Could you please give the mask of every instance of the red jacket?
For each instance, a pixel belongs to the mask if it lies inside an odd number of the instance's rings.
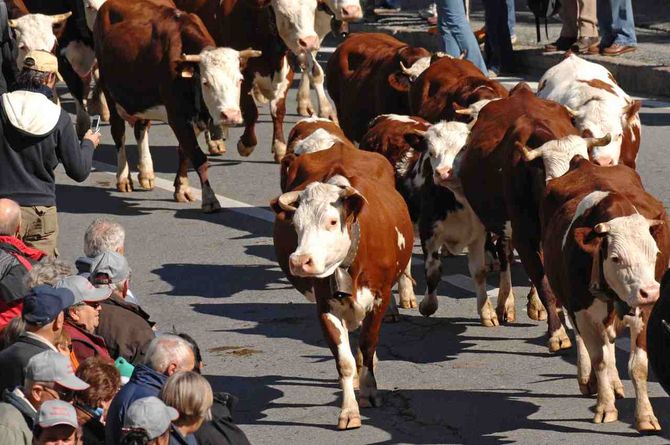
[[[14,318],[20,315],[22,310],[22,301],[28,289],[25,285],[25,277],[34,264],[47,255],[44,252],[27,246],[20,240],[15,237],[9,236],[0,236],[0,331]]]
[[[70,337],[72,342],[72,351],[80,364],[87,358],[92,356],[96,356],[113,362],[103,338],[94,334],[92,334],[66,320],[64,324],[64,329]]]

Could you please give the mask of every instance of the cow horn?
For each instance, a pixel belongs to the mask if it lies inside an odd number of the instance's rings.
[[[290,191],[283,194],[278,198],[278,202],[281,208],[285,211],[294,211],[298,208],[294,204],[298,201],[300,197],[303,192],[302,190],[298,191]]]
[[[663,223],[665,222],[661,219],[647,219],[648,224],[649,222],[650,227],[652,227],[665,224]]]
[[[461,115],[465,115],[470,116],[473,114],[473,110],[472,110],[469,108],[461,108],[463,109],[459,109],[455,110],[455,113]]]
[[[201,60],[201,56],[197,54],[182,54],[182,61],[184,62],[188,62],[199,63]]]
[[[240,59],[245,59],[261,57],[262,55],[262,51],[249,48],[239,52],[239,55]]]
[[[564,106],[564,107],[573,118],[577,116],[578,115],[578,111],[571,108],[565,105]]]
[[[402,61],[400,61],[400,66],[404,74],[410,75],[412,74],[410,70],[406,67]]]
[[[14,28],[18,27],[18,23],[17,20],[13,19],[9,19],[11,20],[8,20],[8,25],[10,28]]]
[[[528,147],[517,142],[517,146],[521,151],[523,155],[525,161],[529,162],[534,160],[540,157],[542,157],[543,153],[542,148],[533,149],[529,149]]]
[[[72,15],[72,12],[67,12],[61,14],[51,15],[52,23],[57,24],[57,23],[61,23],[63,22]]]
[[[609,224],[607,223],[599,223],[594,227],[594,231],[598,234],[604,234],[609,232],[610,230],[611,229]]]
[[[604,136],[600,138],[585,138],[588,148],[590,148],[608,145],[611,141],[611,133],[610,135],[609,133]]]

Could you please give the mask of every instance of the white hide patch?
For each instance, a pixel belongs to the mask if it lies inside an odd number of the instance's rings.
[[[88,75],[92,70],[96,60],[94,49],[80,41],[72,41],[61,52],[67,59],[78,76],[83,77]]]
[[[309,123],[326,122],[332,122],[332,121],[326,118],[319,117],[319,116],[315,114],[311,116],[310,117],[304,118],[297,122],[296,125],[303,122]]]
[[[401,250],[405,248],[406,242],[405,244],[405,239],[403,235],[398,229],[397,227],[394,227],[397,234],[397,241],[398,249]]]
[[[305,52],[298,41],[313,41],[316,47],[308,49],[311,51],[319,48],[319,39],[314,28],[317,5],[317,0],[272,0],[272,5],[275,15],[278,33],[286,45],[294,54],[298,55]]]
[[[85,12],[86,21],[88,28],[92,31],[98,11],[105,2],[107,0],[84,0]]]
[[[483,99],[472,104],[467,108],[470,113],[471,121],[467,124],[470,129],[474,126],[478,119],[478,117],[482,109],[489,103],[495,101],[502,99],[500,98],[496,98],[492,99]]]
[[[56,46],[56,37],[53,33],[53,19],[49,16],[41,14],[28,14],[11,21],[16,37],[16,45],[18,48],[17,66],[21,67],[23,60],[28,52],[32,50],[42,50],[50,53]]]
[[[575,221],[580,217],[588,210],[599,204],[602,200],[610,194],[610,192],[594,191],[587,195],[582,199],[578,205],[574,215],[570,223],[567,228],[565,233],[562,239],[562,248],[564,248],[567,240],[568,235]]]
[[[546,181],[562,176],[568,171],[570,162],[574,156],[579,155],[589,160],[587,143],[582,137],[574,135],[570,135],[560,139],[549,141],[533,151],[539,150],[544,164]]]
[[[304,139],[298,142],[294,147],[294,153],[299,156],[304,154],[317,152],[331,148],[336,142],[342,142],[338,137],[333,135],[323,128],[319,128]]]
[[[409,77],[412,82],[417,78],[430,66],[431,58],[430,56],[427,57],[423,57],[418,59],[412,66],[408,68],[405,72]]]

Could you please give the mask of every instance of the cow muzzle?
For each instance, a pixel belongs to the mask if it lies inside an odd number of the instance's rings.
[[[602,155],[597,157],[596,156],[593,160],[593,161],[596,165],[603,166],[611,166],[615,165],[614,160],[611,155]]]
[[[651,304],[656,302],[660,295],[660,286],[658,282],[653,282],[653,283],[640,287],[637,292],[636,299],[639,305]]]
[[[439,185],[444,185],[449,182],[452,178],[452,173],[453,169],[450,167],[440,167],[434,170],[434,181]]]
[[[342,20],[346,21],[355,20],[361,19],[363,15],[360,5],[349,5],[341,7],[341,12]]]
[[[298,39],[298,44],[301,50],[308,52],[318,50],[320,45],[318,36],[315,34],[313,35],[309,35]]]
[[[289,258],[289,267],[291,274],[295,276],[306,277],[310,277],[318,275],[321,272],[321,268],[316,267],[315,262],[312,256],[308,254],[292,254]]]
[[[238,109],[228,109],[220,112],[221,124],[228,126],[234,126],[241,125],[243,122],[241,111]]]

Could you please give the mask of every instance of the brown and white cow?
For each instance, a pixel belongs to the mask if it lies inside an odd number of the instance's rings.
[[[274,229],[274,245],[279,264],[291,282],[299,291],[316,300],[319,319],[328,344],[336,360],[343,396],[342,407],[338,420],[338,429],[358,428],[361,424],[359,407],[379,406],[382,400],[377,393],[376,370],[376,352],[382,320],[392,297],[391,288],[403,273],[410,259],[413,245],[413,229],[406,205],[394,186],[394,175],[390,164],[380,155],[358,150],[346,144],[337,143],[333,148],[297,157],[290,167],[286,192],[272,202],[272,207],[277,213]],[[348,332],[360,327],[358,360],[353,359]],[[360,383],[359,404],[354,392],[357,370]]]
[[[578,350],[578,380],[581,391],[587,395],[597,393],[594,423],[611,422],[619,418],[614,399],[625,396],[616,366],[614,342],[621,319],[631,330],[629,373],[636,393],[635,426],[641,432],[660,431],[660,426],[655,416],[647,394],[647,324],[652,307],[659,296],[659,280],[667,268],[670,257],[670,236],[668,217],[662,203],[645,191],[640,179],[634,170],[622,165],[607,168],[594,165],[585,159],[576,158],[567,174],[548,183],[543,206],[543,245],[547,277],[558,299],[567,310],[576,329]]]
[[[576,152],[588,157],[584,150],[606,142],[601,140],[583,140],[572,123],[571,115],[561,104],[537,98],[526,84],[519,84],[510,93],[509,97],[492,102],[482,109],[471,133],[469,142],[461,161],[460,174],[464,195],[488,231],[498,235],[502,244],[501,249],[511,259],[511,239],[528,274],[547,312],[549,336],[548,348],[553,352],[571,347],[571,343],[559,318],[555,298],[544,274],[541,246],[540,204],[547,180],[560,176],[567,171],[570,159]],[[541,161],[526,162],[518,146],[543,147],[531,157],[545,151],[546,155]],[[529,296],[528,313],[529,317],[536,320],[542,318],[544,309],[531,292]]]
[[[469,61],[450,57],[443,57],[436,61],[429,67],[413,82],[409,91],[410,107],[412,113],[434,123],[443,120],[455,120],[460,117],[458,111],[469,107],[475,103],[478,110],[491,100],[507,97],[508,92],[500,82],[488,78],[473,64]]]
[[[339,122],[346,135],[353,141],[359,141],[368,129],[368,123],[381,114],[394,113],[404,115],[409,114],[408,92],[411,82],[423,72],[431,63],[431,53],[424,49],[410,46],[388,35],[373,33],[358,33],[349,35],[330,57],[326,72],[326,84],[328,91],[336,106]]]
[[[583,59],[574,54],[569,54],[563,61],[549,69],[539,81],[537,95],[542,98],[556,101],[568,107],[574,115],[575,124],[584,136],[601,137],[611,133],[612,141],[606,146],[597,148],[591,155],[594,162],[604,166],[622,163],[634,169],[640,145],[641,127],[639,116],[640,101],[634,100],[619,87],[611,73],[603,66]]]
[[[205,212],[217,211],[220,205],[209,183],[207,159],[198,146],[195,128],[204,128],[210,120],[216,124],[233,125],[241,123],[240,98],[241,70],[249,58],[258,57],[261,53],[251,50],[241,52],[228,48],[217,48],[214,41],[198,17],[175,8],[146,1],[128,3],[124,0],[109,0],[100,8],[94,31],[96,51],[104,90],[111,108],[111,131],[118,150],[117,186],[122,189],[129,189],[132,183],[125,156],[125,130],[124,119],[134,124],[139,146],[147,145],[140,153],[148,152],[147,125],[149,120],[160,120],[169,123],[178,140],[180,164],[175,184],[175,200],[190,201],[195,199],[189,189],[186,168],[190,159],[199,176],[202,188],[202,207]],[[140,159],[140,181],[147,181],[146,188],[152,188],[153,170],[150,157]]]

